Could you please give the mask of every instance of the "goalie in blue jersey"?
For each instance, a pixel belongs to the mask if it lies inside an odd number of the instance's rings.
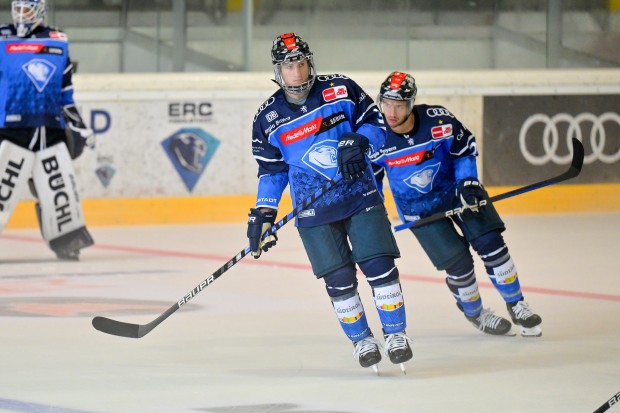
[[[476,158],[478,154],[475,137],[452,113],[442,106],[415,104],[417,89],[414,77],[404,72],[393,72],[382,82],[377,100],[380,108],[388,124],[386,141],[383,147],[371,157],[380,189],[383,177],[387,176],[400,217],[406,223],[440,212],[460,207],[466,208],[462,213],[411,229],[436,268],[447,273],[446,282],[456,301],[458,307],[472,324],[485,333],[496,335],[513,335],[511,322],[483,307],[474,270],[474,263],[469,247],[473,248],[482,260],[491,281],[506,303],[509,315],[524,337],[537,337],[541,335],[541,319],[524,300],[516,268],[501,233],[505,230],[504,224],[491,202],[476,209],[481,200],[489,200],[488,195],[477,177]]]
[[[8,220],[16,205],[28,187],[37,200],[35,207],[43,238],[60,259],[77,260],[81,249],[92,245],[93,241],[85,226],[72,161],[80,155],[85,145],[93,145],[94,134],[84,123],[76,107],[73,97],[72,72],[73,67],[69,57],[67,35],[61,31],[44,25],[47,6],[45,0],[12,1],[13,24],[0,25],[0,134],[0,233]]]
[[[289,186],[294,205],[302,202],[340,172],[345,179],[296,216],[296,225],[316,277],[323,280],[342,329],[354,345],[354,358],[364,367],[375,366],[381,359],[380,346],[369,328],[363,306],[357,291],[356,264],[360,269],[373,290],[375,304],[382,324],[385,341],[385,352],[393,363],[401,365],[412,358],[410,339],[405,333],[406,322],[404,301],[395,260],[399,253],[383,203],[383,199],[377,188],[367,154],[377,150],[385,141],[385,123],[374,101],[352,80],[341,74],[321,75],[316,74],[312,53],[307,43],[294,32],[278,36],[274,41],[271,53],[276,82],[280,88],[259,109],[254,118],[251,149],[258,164],[258,191],[256,205],[250,210],[247,233],[253,257],[257,258],[277,242],[275,234],[262,239],[262,234],[273,225],[283,191]]]

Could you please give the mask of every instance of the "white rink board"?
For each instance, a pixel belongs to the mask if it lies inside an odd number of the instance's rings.
[[[234,195],[255,193],[257,166],[251,154],[251,129],[254,116],[259,106],[277,89],[270,80],[272,73],[206,73],[202,74],[157,74],[75,75],[75,98],[88,124],[95,118],[94,128],[106,130],[97,134],[97,145],[94,151],[86,149],[75,165],[83,198],[121,198],[203,195]],[[495,94],[620,93],[620,70],[592,70],[588,71],[450,72],[415,72],[419,88],[417,103],[441,104],[453,112],[479,138],[479,148],[483,154],[482,108],[483,96]],[[162,146],[161,142],[182,128],[199,128],[219,141],[219,145],[192,189],[186,185]],[[361,72],[349,75],[373,97],[387,73]],[[205,116],[170,116],[170,104],[201,107],[210,113]],[[97,168],[106,168],[114,173],[106,185],[96,173]],[[105,119],[101,112],[107,113],[111,121],[107,130]],[[100,113],[92,119],[93,112]]]

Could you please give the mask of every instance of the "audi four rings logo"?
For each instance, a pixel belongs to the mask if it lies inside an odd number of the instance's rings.
[[[609,123],[614,123],[620,126],[620,115],[613,112],[607,112],[600,115],[595,115],[591,113],[582,113],[576,116],[565,113],[559,113],[551,117],[545,114],[537,113],[528,117],[521,127],[519,135],[519,144],[521,152],[526,160],[533,165],[543,165],[550,161],[558,165],[569,164],[572,158],[572,154],[561,155],[557,154],[560,138],[559,125],[564,123],[568,125],[564,138],[567,143],[567,147],[571,147],[570,140],[574,137],[583,142],[582,126],[590,126],[589,139],[592,153],[584,157],[584,163],[588,164],[597,160],[609,164],[616,162],[620,159],[620,145],[615,153],[604,153],[606,141],[608,137],[605,125]],[[527,143],[528,136],[537,139],[542,139],[544,154],[539,156],[533,154],[528,150]],[[541,136],[532,136],[529,128],[538,123],[545,125]],[[620,141],[620,133],[609,137]]]
[[[428,109],[427,110],[427,115],[430,117],[445,116],[454,117],[454,115],[446,109],[444,108],[430,108]]]

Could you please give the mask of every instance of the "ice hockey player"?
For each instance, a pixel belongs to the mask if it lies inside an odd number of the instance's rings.
[[[377,190],[367,153],[378,149],[385,141],[384,121],[375,103],[354,81],[340,74],[317,75],[309,45],[295,32],[279,35],[274,41],[271,53],[276,82],[281,88],[264,102],[255,115],[252,136],[252,151],[258,165],[258,186],[256,206],[250,210],[247,233],[253,257],[257,258],[277,242],[276,235],[260,238],[275,221],[279,202],[284,190],[288,184],[295,206],[309,197],[340,171],[345,179],[296,217],[296,225],[316,278],[322,278],[343,331],[354,344],[354,357],[362,367],[375,366],[381,360],[380,345],[371,332],[357,288],[356,263],[373,290],[375,304],[382,324],[385,343],[384,352],[394,364],[400,364],[412,359],[410,340],[405,333],[406,322],[404,301],[395,260],[399,253],[381,196]]]
[[[447,273],[446,283],[455,298],[458,307],[475,327],[486,333],[496,335],[514,335],[510,321],[494,314],[491,310],[483,308],[474,270],[473,258],[468,246],[473,248],[482,260],[491,281],[506,303],[509,315],[524,337],[537,337],[541,335],[541,319],[524,300],[516,268],[502,236],[505,226],[490,200],[485,206],[469,209],[489,197],[477,177],[476,155],[478,155],[475,137],[452,113],[442,106],[415,104],[417,88],[413,75],[394,71],[382,82],[377,102],[388,124],[386,144],[371,157],[376,177],[382,190],[382,177],[387,176],[400,217],[404,222],[413,221],[442,211],[465,207],[464,212],[426,225],[410,227],[412,231],[436,268]]]
[[[35,207],[43,238],[60,259],[78,260],[80,250],[93,244],[92,238],[85,227],[72,161],[81,154],[85,144],[94,145],[94,133],[84,124],[73,99],[72,64],[69,57],[67,36],[59,30],[43,25],[47,6],[45,0],[12,1],[13,24],[0,25],[0,128],[0,233],[28,186],[37,200]]]

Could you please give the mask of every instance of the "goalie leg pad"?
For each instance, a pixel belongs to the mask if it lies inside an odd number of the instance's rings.
[[[50,147],[35,154],[35,160],[33,170],[33,181],[39,201],[40,211],[40,224],[43,237],[58,255],[75,252],[94,243],[85,228],[83,213],[79,198],[76,179],[69,153],[65,145],[61,143]]]
[[[0,234],[22,196],[27,185],[28,179],[32,170],[35,157],[35,153],[16,145],[7,140],[3,140],[0,144]]]

